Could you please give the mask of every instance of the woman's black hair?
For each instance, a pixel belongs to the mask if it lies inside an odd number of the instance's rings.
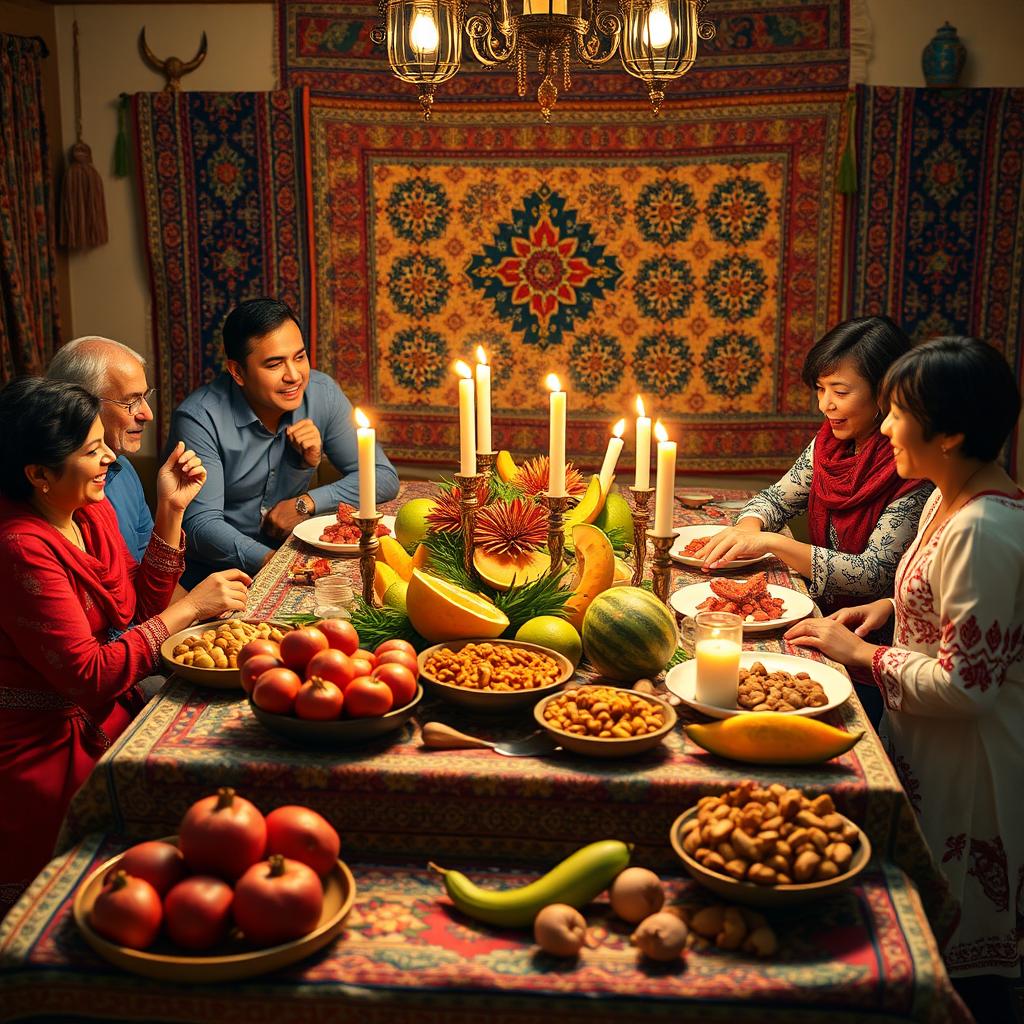
[[[272,298],[260,298],[243,302],[234,308],[226,318],[222,331],[225,352],[227,359],[243,364],[251,349],[251,341],[270,333],[290,319],[301,329],[296,313],[285,303]]]
[[[802,378],[809,387],[815,388],[819,379],[835,371],[844,359],[852,360],[858,374],[869,382],[873,395],[877,397],[884,375],[895,360],[910,350],[911,341],[893,320],[883,316],[874,316],[851,319],[836,326],[819,340],[809,351],[804,364]]]
[[[1021,394],[1007,361],[993,346],[969,337],[942,337],[920,344],[892,365],[884,380],[881,398],[885,407],[894,402],[921,423],[925,441],[939,434],[964,434],[961,455],[988,462],[995,459],[1018,419],[1021,408]]]
[[[23,377],[10,382],[0,392],[0,491],[5,497],[16,500],[28,500],[33,489],[24,472],[27,465],[43,465],[60,475],[68,457],[83,445],[99,414],[101,401],[78,385],[39,377]]]

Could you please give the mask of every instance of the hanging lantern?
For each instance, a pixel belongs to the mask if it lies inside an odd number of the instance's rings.
[[[388,60],[393,71],[400,79],[420,86],[420,100],[425,116],[429,120],[434,88],[452,77],[459,69],[461,62],[462,0],[388,0],[386,30]]]
[[[696,62],[699,33],[699,14],[704,4],[699,0],[632,0],[625,11],[625,24],[620,43],[620,54],[623,66],[628,73],[646,83],[654,113],[658,113],[664,98],[663,83],[684,76]]]

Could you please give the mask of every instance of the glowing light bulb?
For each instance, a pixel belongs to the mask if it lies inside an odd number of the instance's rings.
[[[423,53],[437,51],[439,43],[439,36],[438,29],[432,14],[429,10],[419,10],[414,16],[410,30],[409,37],[411,48],[415,51]]]
[[[657,6],[652,8],[648,16],[643,33],[643,42],[645,46],[649,46],[654,49],[662,49],[670,43],[673,33],[673,25],[666,8],[662,6]]]

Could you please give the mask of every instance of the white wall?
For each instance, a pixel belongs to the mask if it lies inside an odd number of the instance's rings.
[[[76,15],[79,22],[84,140],[92,146],[94,162],[103,176],[111,241],[104,247],[71,256],[71,308],[65,315],[67,338],[91,332],[115,337],[152,357],[148,294],[136,195],[132,180],[111,177],[118,94],[162,89],[163,78],[143,63],[136,44],[140,28],[145,24],[150,47],[158,57],[191,58],[205,29],[210,47],[206,61],[184,81],[186,89],[220,91],[268,90],[275,87],[273,67],[273,7],[269,4],[108,5],[57,6],[62,117],[66,147],[74,141],[71,24]],[[920,52],[944,20],[951,20],[970,51],[964,83],[973,86],[1024,85],[1024,64],[1019,53],[1024,34],[1023,0],[867,0],[873,26],[873,58],[867,69],[869,84],[921,85]],[[155,433],[148,431],[142,454],[155,455]]]

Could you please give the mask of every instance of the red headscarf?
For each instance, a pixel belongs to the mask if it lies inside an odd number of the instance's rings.
[[[815,439],[812,482],[808,506],[810,540],[814,546],[830,546],[829,523],[835,528],[839,550],[849,554],[862,554],[885,506],[921,485],[919,480],[904,480],[898,476],[889,441],[877,431],[855,452],[850,442],[836,439],[827,419]]]

